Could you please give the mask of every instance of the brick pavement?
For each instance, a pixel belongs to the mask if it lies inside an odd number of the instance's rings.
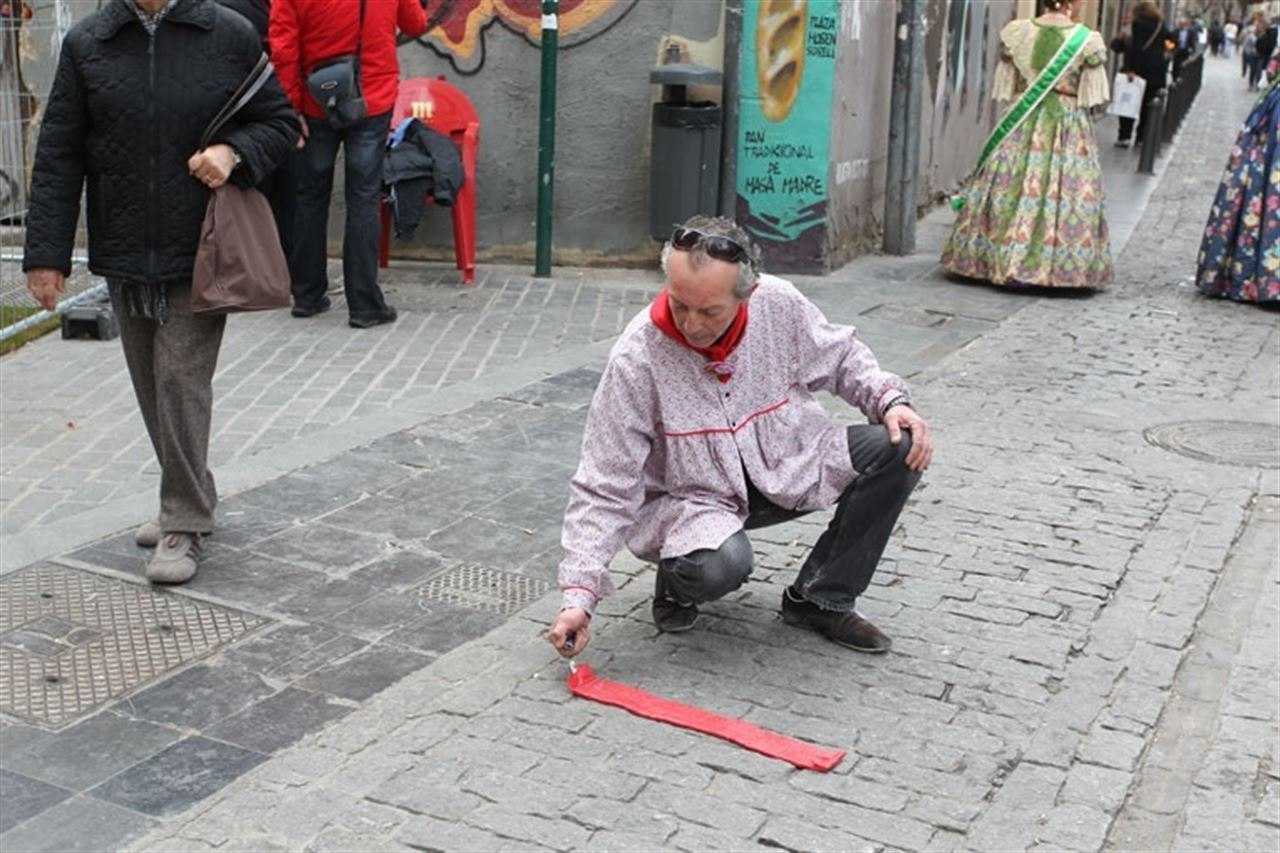
[[[1119,264],[1117,288],[1103,296],[1038,300],[917,378],[918,397],[940,430],[939,461],[910,505],[864,605],[897,639],[894,654],[878,659],[846,653],[776,620],[777,597],[824,520],[818,515],[754,535],[759,570],[739,593],[709,608],[699,630],[675,638],[656,633],[648,616],[650,569],[620,558],[620,593],[603,605],[589,661],[607,675],[851,751],[839,770],[823,777],[567,696],[563,669],[537,635],[557,606],[553,595],[395,684],[340,721],[271,759],[134,846],[138,849],[740,849],[1275,849],[1280,843],[1277,706],[1277,472],[1189,459],[1145,442],[1144,429],[1187,418],[1274,422],[1280,397],[1280,325],[1274,312],[1199,299],[1186,287],[1201,227],[1234,126],[1247,107],[1233,74],[1211,65],[1222,96],[1202,99],[1189,118],[1171,167]],[[511,437],[554,458],[566,425],[580,417],[586,396],[570,390],[539,400],[542,428]],[[475,423],[455,439],[476,441],[501,412],[423,426],[416,437]]]
[[[386,291],[403,315],[397,324],[358,334],[347,327],[343,301],[337,293],[333,312],[308,321],[292,320],[281,313],[232,317],[214,384],[216,404],[210,455],[214,467],[305,439],[322,429],[411,404],[421,406],[438,389],[496,372],[536,353],[542,355],[613,337],[654,291],[651,277],[625,276],[607,286],[577,275],[542,283],[500,268],[483,270],[475,288],[460,288],[456,272],[413,266],[393,268],[385,273]],[[14,533],[155,487],[159,473],[135,401],[118,343],[62,342],[51,335],[0,361],[4,431],[0,439],[0,533]]]

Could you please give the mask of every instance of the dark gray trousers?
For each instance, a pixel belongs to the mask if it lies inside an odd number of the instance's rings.
[[[212,412],[212,382],[226,321],[225,316],[195,316],[190,311],[190,284],[168,286],[169,311],[166,323],[130,315],[123,305],[115,305],[124,353],[140,409],[161,469],[159,524],[164,532],[208,533],[213,530],[217,495],[213,476],[207,464]]]
[[[827,610],[851,612],[859,595],[867,588],[902,509],[921,475],[906,468],[905,459],[911,445],[910,434],[905,432],[898,446],[891,445],[886,428],[879,425],[858,425],[848,428],[851,463],[859,475],[840,497],[834,518],[813,547],[792,588],[799,596]],[[706,549],[659,561],[659,589],[683,603],[700,603],[718,599],[742,586],[752,571],[753,551],[745,531],[736,532],[717,549]],[[744,528],[752,529],[785,522],[806,514],[773,505],[748,481],[749,515]]]

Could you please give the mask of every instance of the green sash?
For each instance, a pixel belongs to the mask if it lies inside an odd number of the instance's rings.
[[[1031,114],[1054,89],[1083,48],[1091,33],[1087,26],[1078,24],[1039,75],[994,129],[985,144],[970,179],[980,173],[989,158],[999,147]],[[964,194],[958,194],[951,199],[951,206],[958,212],[965,206]]]

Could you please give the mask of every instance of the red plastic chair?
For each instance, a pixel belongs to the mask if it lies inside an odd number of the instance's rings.
[[[463,92],[441,78],[412,78],[401,82],[392,120],[393,129],[405,118],[415,117],[431,128],[452,138],[460,149],[464,172],[464,183],[451,209],[457,269],[462,270],[464,283],[473,285],[475,277],[476,229],[476,165],[480,124],[474,106]],[[390,205],[384,198],[381,208],[380,267],[388,266],[392,217]]]

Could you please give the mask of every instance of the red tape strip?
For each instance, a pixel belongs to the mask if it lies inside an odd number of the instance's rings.
[[[573,694],[582,698],[621,708],[641,717],[711,735],[729,741],[766,756],[788,762],[800,769],[828,772],[838,765],[846,755],[845,751],[816,746],[742,721],[659,697],[631,686],[601,678],[588,665],[578,665],[568,678],[568,686]]]

